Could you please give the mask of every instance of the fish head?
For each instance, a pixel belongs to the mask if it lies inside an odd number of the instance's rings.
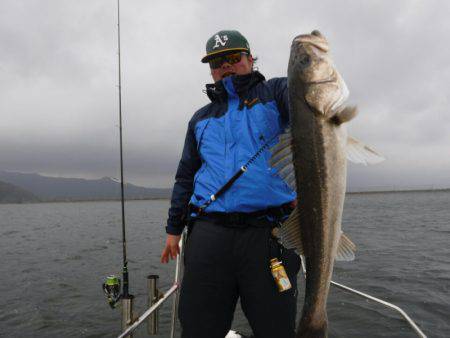
[[[315,30],[309,34],[300,35],[295,38],[292,43],[288,71],[289,84],[297,88],[298,95],[303,97],[311,109],[319,116],[328,120],[344,108],[344,104],[349,94],[346,84],[339,73],[336,69],[329,53],[329,45],[326,39],[319,31]]]
[[[298,35],[292,42],[291,50],[290,67],[293,70],[303,83],[310,84],[326,82],[332,79],[334,72],[332,61],[328,54],[329,48],[328,42],[322,34],[319,31],[315,30],[310,34]]]

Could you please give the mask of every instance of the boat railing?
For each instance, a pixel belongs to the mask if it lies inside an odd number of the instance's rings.
[[[359,296],[376,302],[392,309],[398,312],[407,322],[416,333],[420,337],[425,338],[427,337],[423,332],[417,325],[407,314],[407,313],[398,306],[375,297],[362,292],[344,285],[333,281],[331,281],[331,285],[343,290]]]
[[[181,271],[182,267],[182,261],[184,254],[184,250],[186,238],[186,230],[182,234],[180,242],[180,253],[178,256],[177,254],[174,280],[174,284],[163,294],[158,291],[156,282],[157,278],[155,278],[153,283],[149,287],[149,305],[151,306],[117,337],[120,338],[131,337],[131,333],[135,330],[148,319],[148,331],[149,335],[156,335],[158,330],[158,309],[173,295],[175,296],[172,301],[171,326],[170,338],[174,338],[176,329],[176,317],[178,305],[179,292]],[[158,277],[154,275],[152,277]]]
[[[176,329],[176,317],[178,305],[180,282],[180,277],[182,273],[182,265],[186,236],[186,232],[183,232],[180,243],[180,253],[176,259],[174,283],[165,293],[160,294],[157,288],[156,281],[149,284],[149,295],[150,307],[128,326],[117,338],[131,337],[132,332],[134,331],[148,319],[148,331],[149,335],[153,335],[157,334],[158,328],[158,310],[171,296],[175,296],[172,301],[171,326],[170,338],[174,338]],[[331,280],[331,285],[345,291],[363,298],[371,300],[398,312],[402,317],[416,333],[420,338],[428,338],[414,321],[409,317],[405,311],[398,306],[370,295]],[[304,257],[302,257],[302,269],[306,279],[306,270]]]
[[[427,337],[414,321],[407,315],[407,313],[398,306],[370,295],[344,285],[333,281],[330,281],[331,285],[350,293],[357,295],[363,298],[368,299],[383,305],[396,311],[400,314],[417,334],[420,338],[427,338]],[[305,278],[306,278],[306,272],[305,259],[303,255],[301,260],[302,268]]]

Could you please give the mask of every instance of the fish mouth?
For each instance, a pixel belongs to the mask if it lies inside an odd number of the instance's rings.
[[[333,78],[329,78],[327,79],[315,81],[304,82],[304,83],[309,85],[318,84],[322,84],[334,82],[336,80]]]
[[[338,81],[337,80],[336,70],[331,70],[331,72],[332,73],[328,74],[328,77],[321,79],[306,81],[304,81],[305,84],[310,85],[317,85],[330,83]]]
[[[300,45],[304,44],[308,44],[312,46],[325,53],[329,52],[329,46],[327,41],[323,36],[311,35],[307,34],[309,35],[301,35],[294,38],[293,42],[294,42]]]

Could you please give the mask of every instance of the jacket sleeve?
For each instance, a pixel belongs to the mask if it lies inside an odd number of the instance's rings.
[[[287,77],[281,78],[274,78],[269,81],[273,90],[274,97],[278,108],[280,112],[282,122],[285,128],[289,125],[290,121],[289,108],[288,96]]]
[[[166,231],[168,234],[177,235],[181,234],[185,225],[185,221],[188,204],[193,192],[193,183],[195,174],[201,166],[201,160],[197,148],[197,144],[194,131],[194,124],[192,120],[189,123],[182,154],[176,174],[175,178],[175,182],[172,193],[171,202],[171,206],[168,212],[168,217]]]

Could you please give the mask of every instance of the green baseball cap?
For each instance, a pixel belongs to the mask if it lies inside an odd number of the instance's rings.
[[[206,63],[210,60],[218,56],[239,51],[246,52],[250,54],[250,49],[249,44],[246,38],[239,32],[235,30],[223,30],[218,32],[208,39],[206,46],[206,55],[201,60],[201,62]]]

